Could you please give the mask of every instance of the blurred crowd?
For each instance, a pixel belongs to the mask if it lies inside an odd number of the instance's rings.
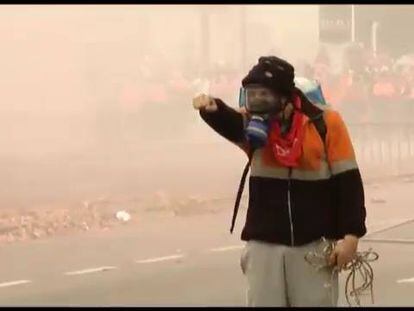
[[[165,64],[161,66],[159,59],[146,57],[138,69],[135,77],[129,77],[124,80],[118,93],[117,100],[122,108],[123,114],[123,120],[130,130],[124,128],[123,132],[139,133],[140,138],[153,139],[173,139],[173,135],[186,135],[191,131],[198,116],[194,112],[191,105],[191,99],[196,95],[202,93],[209,93],[221,98],[233,106],[237,105],[238,95],[242,73],[225,62],[218,62],[214,64],[207,70],[196,64],[188,64],[184,66]],[[154,123],[159,125],[154,127]]]
[[[136,76],[125,80],[118,93],[118,100],[122,107],[124,123],[132,125],[131,131],[124,127],[124,132],[140,133],[140,137],[150,139],[167,138],[171,139],[171,135],[181,135],[188,134],[196,117],[189,104],[193,95],[201,93],[209,93],[221,98],[233,106],[237,106],[238,92],[244,72],[237,67],[224,62],[218,62],[211,65],[208,71],[203,71],[199,64],[175,65],[164,63],[159,59],[146,56],[136,71]],[[411,122],[410,114],[414,103],[414,55],[407,55],[394,59],[384,53],[373,56],[373,52],[356,44],[345,49],[341,70],[333,70],[327,50],[321,49],[313,62],[302,62],[295,67],[297,75],[319,80],[328,103],[341,112],[348,123],[376,123]],[[153,128],[154,115],[160,124],[159,130],[146,130]]]
[[[411,118],[409,117],[414,101],[414,55],[405,55],[395,60],[385,53],[374,55],[372,51],[364,48],[359,45],[352,45],[345,50],[342,66],[339,71],[334,72],[327,51],[322,49],[316,57],[314,64],[304,63],[300,69],[302,75],[319,80],[321,83],[324,94],[328,102],[335,108],[341,111],[348,121],[358,123],[379,123],[410,122]]]

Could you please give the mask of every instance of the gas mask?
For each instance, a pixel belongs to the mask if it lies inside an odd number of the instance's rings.
[[[248,87],[240,89],[239,98],[239,107],[245,108],[247,112],[251,115],[249,122],[245,130],[246,137],[250,144],[254,149],[264,147],[267,141],[269,130],[269,124],[272,118],[279,114],[285,108],[286,100],[277,96],[269,89],[258,85],[249,85]]]

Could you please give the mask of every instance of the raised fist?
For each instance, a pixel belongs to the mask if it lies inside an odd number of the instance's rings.
[[[214,99],[208,95],[202,94],[194,98],[193,99],[193,105],[194,109],[198,110],[202,110],[203,109],[208,112],[213,112],[217,110],[217,105]]]

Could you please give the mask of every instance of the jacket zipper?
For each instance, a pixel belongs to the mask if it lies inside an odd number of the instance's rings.
[[[292,216],[291,201],[291,178],[292,168],[289,168],[288,187],[288,209],[289,213],[290,229],[291,242],[291,246],[294,246],[295,241],[294,240],[294,233]]]

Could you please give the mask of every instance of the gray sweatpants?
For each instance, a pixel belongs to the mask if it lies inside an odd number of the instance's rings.
[[[241,268],[247,279],[247,306],[251,307],[262,306],[280,306],[284,307],[297,306],[337,306],[338,294],[338,275],[335,271],[332,278],[332,268],[326,267],[318,270],[305,261],[304,257],[307,252],[315,250],[320,245],[321,241],[319,240],[302,246],[293,247],[256,241],[249,241],[246,245],[241,257]]]

